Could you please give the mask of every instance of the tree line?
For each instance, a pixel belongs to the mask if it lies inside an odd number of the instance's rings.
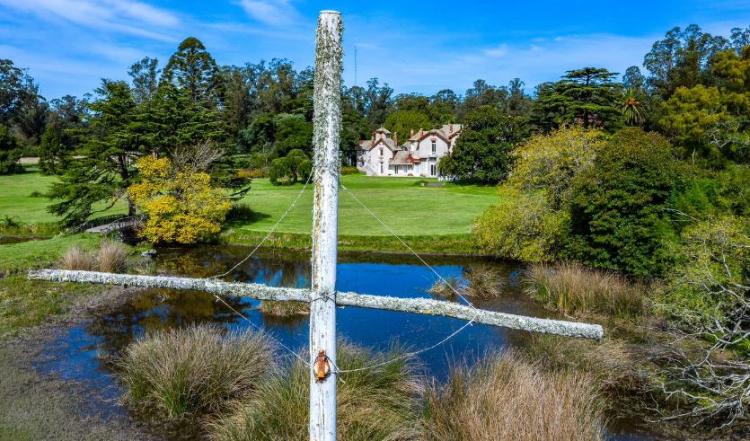
[[[179,147],[210,142],[229,154],[210,166],[213,179],[241,194],[250,179],[237,176],[236,169],[273,170],[275,175],[291,174],[287,169],[311,155],[313,69],[296,70],[289,60],[279,59],[240,66],[220,66],[198,38],[185,39],[163,67],[156,58],[143,58],[128,69],[129,81],[104,80],[92,95],[45,100],[33,79],[10,60],[0,60],[0,173],[21,172],[17,159],[23,154],[39,156],[42,172],[61,175],[61,181],[51,192],[53,212],[63,216],[68,223],[80,222],[124,195],[136,176],[135,159],[148,154],[169,156]],[[382,124],[404,141],[413,130],[460,122],[466,127],[452,155],[440,163],[441,172],[456,179],[493,185],[506,179],[514,162],[512,150],[535,133],[547,133],[571,124],[612,133],[629,125],[664,134],[677,148],[681,156],[717,168],[728,162],[746,163],[750,158],[748,150],[748,80],[744,77],[750,53],[744,49],[750,41],[749,29],[734,29],[728,38],[712,35],[694,25],[670,30],[644,57],[645,74],[637,65],[627,69],[623,76],[600,67],[585,67],[567,72],[558,81],[541,84],[529,95],[520,79],[514,79],[506,86],[496,86],[479,79],[462,95],[446,88],[431,96],[398,93],[374,77],[363,86],[344,87],[342,149],[345,162],[354,164],[358,142]],[[287,157],[291,151],[294,159],[273,162]]]

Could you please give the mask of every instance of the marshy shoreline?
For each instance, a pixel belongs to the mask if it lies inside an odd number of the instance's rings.
[[[133,419],[117,400],[113,400],[96,387],[85,382],[61,378],[53,372],[45,372],[38,367],[57,355],[49,352],[51,344],[73,327],[90,320],[95,316],[115,309],[142,291],[134,288],[106,287],[95,295],[80,299],[63,315],[51,317],[41,325],[22,330],[18,335],[0,339],[0,434],[0,439],[17,441],[36,440],[76,441],[81,440],[123,441],[136,439],[148,441],[161,439],[149,433],[144,425]]]

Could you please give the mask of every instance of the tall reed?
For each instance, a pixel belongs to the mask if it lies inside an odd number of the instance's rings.
[[[106,272],[123,272],[126,268],[128,250],[122,243],[111,240],[103,240],[100,244],[97,254],[96,260],[97,260],[99,271]]]
[[[92,270],[95,266],[95,259],[89,252],[76,245],[69,247],[63,255],[61,261],[61,265],[63,269],[72,270]]]
[[[338,439],[352,441],[390,440],[395,441],[416,439],[419,433],[418,421],[419,407],[422,384],[414,375],[412,365],[403,359],[393,363],[356,372],[342,374],[337,393],[337,421]],[[309,368],[296,359],[290,370],[260,384],[257,394],[251,399],[237,405],[233,412],[210,425],[210,439],[218,441],[277,440],[306,440],[308,433]],[[375,355],[347,344],[339,344],[337,365],[343,370],[361,368],[379,363],[395,354],[383,354]]]
[[[554,265],[537,264],[528,269],[525,276],[525,289],[528,294],[554,308],[567,314],[585,313],[599,313],[620,316],[632,316],[640,314],[644,307],[647,287],[637,283],[632,283],[625,278],[613,272],[589,269],[577,263],[561,263]]]
[[[431,386],[426,395],[426,405],[422,439],[426,441],[537,441],[544,440],[567,441],[598,441],[604,439],[603,418],[596,388],[590,379],[580,374],[564,371],[551,372],[542,370],[535,364],[512,352],[490,356],[473,368],[454,368],[446,385]]]
[[[128,347],[120,364],[121,378],[127,389],[125,400],[133,408],[149,416],[171,423],[187,420],[195,420],[205,415],[214,415],[226,409],[231,401],[246,398],[254,392],[274,370],[274,347],[270,338],[262,333],[224,333],[220,327],[201,325],[160,332],[150,335]]]

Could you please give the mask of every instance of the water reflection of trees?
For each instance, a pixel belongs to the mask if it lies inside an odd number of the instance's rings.
[[[98,349],[109,354],[117,354],[132,341],[146,333],[206,322],[227,324],[237,322],[240,318],[229,308],[207,293],[201,292],[155,289],[146,291],[112,312],[97,315],[87,327],[87,332],[102,339]],[[236,297],[228,297],[224,300],[235,309],[242,310],[248,306],[247,301]]]
[[[228,276],[232,281],[261,283],[272,286],[303,287],[309,286],[311,273],[309,262],[306,256],[263,252],[259,252],[231,272]],[[185,250],[179,249],[162,251],[158,258],[158,270],[163,273],[184,275],[192,277],[210,277],[224,272],[243,260],[252,249],[246,247],[207,247],[195,249]]]

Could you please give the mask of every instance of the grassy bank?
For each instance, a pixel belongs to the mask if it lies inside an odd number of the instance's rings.
[[[90,234],[76,234],[72,235],[61,235],[45,240],[34,240],[18,243],[0,245],[0,274],[12,274],[32,268],[39,268],[48,266],[59,261],[63,253],[72,246],[76,245],[84,249],[92,249],[98,246],[102,236]]]
[[[416,236],[402,236],[403,241],[419,253],[442,255],[475,255],[479,253],[470,234],[457,234],[455,235]],[[383,253],[409,253],[408,249],[396,238],[391,236],[353,236],[339,235],[339,251],[371,251]],[[280,249],[302,250],[311,248],[311,238],[309,233],[274,233],[264,242],[264,247]],[[258,243],[268,234],[264,232],[230,229],[221,236],[222,242],[239,245],[254,245]]]

